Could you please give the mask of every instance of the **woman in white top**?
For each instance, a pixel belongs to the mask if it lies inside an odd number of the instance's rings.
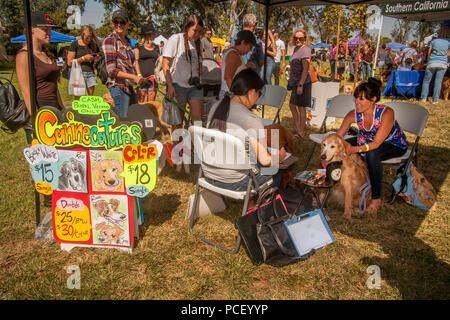
[[[246,54],[251,51],[256,44],[256,39],[254,35],[251,31],[247,30],[241,30],[237,35],[235,41],[235,45],[227,50],[224,55],[222,61],[222,78],[221,89],[219,94],[219,98],[222,99],[227,91],[228,92],[234,77],[239,72],[247,67],[254,68],[254,62],[249,62],[246,66],[244,63],[241,56]]]
[[[202,62],[201,57],[200,38],[203,28],[203,23],[200,17],[196,15],[190,15],[186,21],[182,33],[175,34],[171,36],[164,47],[163,55],[162,68],[166,79],[168,95],[176,99],[178,103],[183,106],[189,103],[190,109],[193,117],[195,121],[201,121],[203,106],[203,91],[200,85],[201,67]],[[173,63],[173,71],[169,69]],[[180,110],[182,117],[184,116],[184,112]]]

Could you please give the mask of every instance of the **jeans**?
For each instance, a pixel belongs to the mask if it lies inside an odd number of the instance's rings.
[[[268,55],[266,63],[266,68],[263,67],[261,71],[261,77],[264,81],[264,71],[266,74],[266,84],[272,85],[272,83],[271,79],[273,71],[275,67],[275,62],[273,57],[269,57]],[[265,71],[266,69],[266,73]]]
[[[331,75],[333,76],[335,73],[336,60],[334,59],[335,60],[330,60],[330,67]]]
[[[281,63],[279,62],[275,62],[275,65],[273,71],[274,79],[274,83],[275,85],[279,85],[280,72],[281,68]]]
[[[377,199],[381,198],[382,185],[383,171],[382,162],[389,159],[399,157],[406,153],[407,149],[402,149],[387,142],[383,142],[378,148],[365,153],[365,160],[366,160],[369,173],[370,183],[371,185],[372,199]],[[356,143],[357,137],[346,139],[351,145],[355,146],[358,144]]]
[[[364,61],[361,61],[360,64],[361,71],[363,75],[363,80],[368,80],[369,77],[371,77],[372,68],[372,64],[368,62]],[[360,73],[360,71],[358,74],[359,77]]]
[[[108,87],[110,94],[114,101],[114,105],[117,109],[119,112],[119,117],[122,118],[126,118],[127,116],[128,109],[129,105],[138,103],[138,99],[136,93],[128,94],[119,87],[116,85]]]
[[[425,73],[422,85],[422,89],[420,99],[422,100],[426,100],[428,96],[430,83],[434,75],[435,77],[433,91],[432,102],[438,102],[441,90],[442,82],[447,68],[432,67],[428,67],[425,72]]]

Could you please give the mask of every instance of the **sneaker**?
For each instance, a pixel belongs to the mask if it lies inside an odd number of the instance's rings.
[[[438,101],[433,101],[432,103],[433,105],[438,104]]]
[[[420,99],[419,102],[427,103],[425,102],[427,102],[426,99]]]

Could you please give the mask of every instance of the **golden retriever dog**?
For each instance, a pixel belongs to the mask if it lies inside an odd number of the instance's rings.
[[[340,136],[337,134],[330,134],[323,139],[321,145],[321,160],[327,163],[338,161],[342,161],[341,174],[340,180],[336,185],[332,187],[330,194],[330,200],[335,203],[344,207],[344,217],[351,220],[352,209],[356,207],[358,209],[361,198],[360,190],[361,186],[368,182],[369,176],[366,164],[361,160],[359,156],[355,154],[351,156],[348,151],[351,145]],[[370,191],[366,196],[367,203],[370,201],[371,197]],[[324,194],[321,196],[323,200]]]
[[[123,180],[121,177],[123,170],[123,166],[118,160],[114,159],[104,159],[99,161],[98,161],[92,169],[92,173],[95,178],[94,185],[95,191],[123,192],[124,187]]]
[[[442,84],[441,91],[443,99],[446,101],[448,100],[448,97],[450,93],[450,78],[446,77],[444,77]]]
[[[100,230],[100,234],[98,235],[98,239],[101,243],[114,244],[118,244],[122,243],[120,238],[121,236],[124,232],[121,228],[116,225],[114,226],[109,226],[108,224],[104,223],[100,223],[95,226],[95,230]]]

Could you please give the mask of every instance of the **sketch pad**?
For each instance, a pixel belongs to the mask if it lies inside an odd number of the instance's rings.
[[[328,244],[335,242],[335,240],[320,208],[315,210],[295,217],[286,221],[285,224],[292,241],[299,255],[302,256],[308,253],[313,249],[318,249]]]

